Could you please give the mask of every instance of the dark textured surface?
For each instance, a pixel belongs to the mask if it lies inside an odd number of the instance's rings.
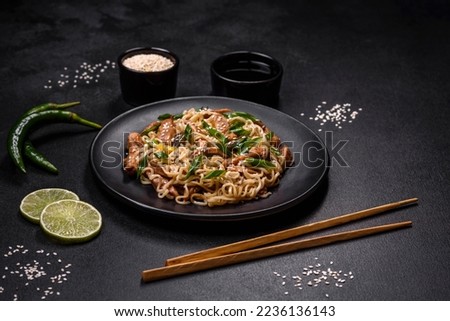
[[[21,243],[32,252],[41,249],[57,253],[64,261],[72,264],[70,277],[50,299],[81,300],[326,300],[325,293],[333,300],[450,300],[450,223],[448,201],[449,191],[449,95],[450,15],[444,1],[406,1],[348,2],[270,1],[108,1],[46,2],[16,1],[14,5],[1,4],[0,23],[1,41],[0,94],[2,105],[0,140],[6,142],[7,131],[17,117],[29,107],[47,101],[82,101],[73,111],[103,124],[130,108],[120,97],[117,69],[106,69],[97,83],[57,86],[61,74],[73,74],[83,62],[106,64],[106,60],[115,61],[123,50],[140,46],[156,46],[174,51],[180,58],[177,97],[210,94],[209,64],[219,55],[234,50],[256,50],[272,55],[283,64],[285,70],[278,109],[304,122],[325,139],[330,150],[339,153],[341,163],[333,161],[327,182],[313,197],[290,212],[248,223],[220,224],[181,223],[150,218],[113,200],[95,180],[89,167],[88,150],[96,132],[69,125],[56,125],[41,129],[32,135],[35,145],[60,168],[60,176],[51,176],[28,164],[28,175],[23,175],[14,168],[4,149],[0,152],[1,220],[0,276],[4,266],[14,263],[2,254]],[[353,224],[346,228],[352,228],[410,219],[414,222],[413,228],[387,234],[142,285],[139,273],[144,269],[161,266],[166,258],[409,197],[419,197],[420,205]],[[104,227],[100,236],[91,242],[75,246],[62,246],[49,241],[38,228],[22,218],[17,210],[21,200],[28,192],[44,187],[61,187],[71,189],[100,210],[104,219]],[[303,267],[318,263],[329,265],[332,260],[334,269],[352,272],[355,277],[339,288],[335,285],[294,289],[291,280],[283,287],[273,271],[291,276],[301,273]],[[362,109],[352,123],[344,123],[341,128],[311,120],[323,100],[329,105],[350,103],[353,110]],[[17,293],[19,299],[39,300],[41,296],[25,287],[20,278],[0,278],[0,300],[11,300]],[[50,78],[53,89],[44,88]],[[342,149],[339,141],[348,141]],[[325,130],[333,135],[326,138]]]

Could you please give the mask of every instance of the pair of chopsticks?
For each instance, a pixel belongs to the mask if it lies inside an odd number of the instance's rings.
[[[389,231],[412,226],[412,221],[407,221],[348,231],[275,245],[263,247],[262,246],[320,230],[341,225],[368,217],[417,202],[418,198],[411,198],[400,201],[386,204],[305,225],[221,246],[169,259],[166,262],[166,266],[158,268],[146,270],[141,273],[143,282],[148,282],[200,271],[234,264],[263,258],[305,249],[363,237]]]

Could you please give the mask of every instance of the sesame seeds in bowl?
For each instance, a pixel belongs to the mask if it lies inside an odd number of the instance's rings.
[[[151,54],[137,54],[129,57],[123,60],[123,65],[128,68],[136,71],[145,72],[158,72],[166,70],[171,68],[175,65],[173,61],[159,54],[149,53]]]
[[[118,61],[121,91],[124,101],[133,106],[137,106],[166,99],[174,98],[176,91],[178,72],[179,59],[174,53],[166,49],[151,47],[141,47],[128,50],[124,52],[119,56]]]

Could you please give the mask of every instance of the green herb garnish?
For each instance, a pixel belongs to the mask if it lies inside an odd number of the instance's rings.
[[[222,133],[215,128],[211,126],[205,121],[203,119],[202,124],[203,128],[207,130],[209,134],[210,135],[222,142],[226,143],[226,139],[227,139]]]
[[[186,127],[185,128],[184,133],[184,137],[190,144],[192,141],[192,129],[190,125],[188,123]]]
[[[256,122],[259,120],[252,115],[248,113],[239,111],[234,111],[236,112],[233,112],[225,115],[229,118],[240,117],[251,120],[252,122]]]
[[[143,171],[147,166],[147,155],[143,155],[145,156],[140,160],[137,171],[137,178],[139,179]]]
[[[156,158],[161,159],[168,159],[168,155],[167,153],[163,151],[158,151],[160,152],[155,152],[154,154]]]
[[[163,114],[159,116],[158,115],[158,120],[162,121],[163,120],[167,119],[171,117],[173,117],[174,120],[179,119],[183,117],[183,113],[181,113],[173,115],[169,113],[165,113],[167,114]]]
[[[164,120],[169,118],[172,117],[172,114],[168,113],[164,114],[163,114],[159,116],[158,115],[158,120]]]
[[[246,153],[262,139],[259,137],[255,137],[257,138],[246,138],[241,141],[235,146],[234,150],[240,154],[244,154]]]
[[[271,141],[274,135],[274,132],[271,131],[265,135],[266,139],[269,141]]]
[[[158,130],[158,129],[160,125],[159,121],[158,123],[155,124],[151,126],[150,127],[143,130],[140,135],[142,135],[140,136],[146,135],[151,132]]]
[[[244,129],[243,127],[244,123],[239,121],[235,123],[230,127],[230,132],[234,133],[238,136],[246,136],[250,134],[250,131]]]
[[[199,155],[195,157],[191,165],[190,166],[186,175],[186,179],[190,177],[191,175],[195,173],[195,172],[199,167],[201,163],[202,159],[202,155]]]
[[[255,158],[246,158],[244,161],[244,165],[251,167],[261,167],[267,169],[275,168],[276,166],[272,162],[261,159]]]
[[[270,151],[276,155],[276,156],[280,156],[281,154],[281,152],[276,148],[272,146],[270,147]]]
[[[224,174],[227,171],[223,170],[214,170],[209,172],[208,171],[208,175],[207,173],[204,178],[207,179],[215,178],[220,176]]]
[[[216,142],[216,146],[226,155],[230,155],[230,153],[226,145],[228,141],[227,137],[224,135],[219,131],[213,127],[209,125],[206,121],[203,120],[202,123],[203,128],[207,130],[210,136],[212,136],[218,140],[218,142]]]

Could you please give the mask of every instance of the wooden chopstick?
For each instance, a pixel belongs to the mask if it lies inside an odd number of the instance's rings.
[[[350,231],[332,234],[304,240],[297,241],[250,250],[200,260],[152,269],[143,271],[141,275],[143,281],[148,282],[209,269],[230,265],[247,261],[254,260],[300,250],[334,243],[353,239],[393,230],[412,226],[412,221],[407,221],[390,224],[366,228]]]
[[[419,198],[409,198],[401,201],[390,203],[367,209],[343,215],[333,218],[293,228],[253,238],[233,243],[200,251],[177,257],[171,258],[166,260],[165,265],[167,266],[190,262],[223,255],[234,253],[287,239],[321,230],[365,218],[403,206],[417,202]]]

